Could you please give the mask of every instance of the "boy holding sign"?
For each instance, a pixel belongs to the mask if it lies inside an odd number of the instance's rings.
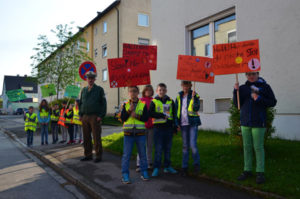
[[[139,100],[138,96],[139,92],[139,88],[137,86],[133,86],[128,88],[129,96],[130,98],[123,106],[121,114],[121,118],[123,122],[124,140],[122,162],[122,182],[125,184],[129,184],[131,183],[129,175],[129,164],[132,151],[135,142],[137,147],[137,148],[140,159],[141,177],[144,181],[149,180],[147,169],[147,162],[145,146],[146,142],[146,130],[145,123],[148,119],[148,111],[145,103]]]
[[[182,86],[182,90],[177,97],[175,104],[176,110],[176,123],[178,127],[182,132],[183,150],[183,155],[182,166],[183,174],[185,177],[188,173],[189,147],[192,149],[192,156],[194,161],[193,166],[194,164],[194,172],[197,174],[200,170],[200,157],[197,146],[197,142],[198,126],[201,125],[200,117],[198,113],[200,106],[200,98],[198,94],[191,90],[192,84],[190,81],[182,81],[181,86]]]
[[[152,101],[150,105],[149,111],[149,115],[153,118],[154,130],[155,155],[154,165],[154,169],[152,175],[153,177],[157,177],[159,174],[159,169],[161,165],[162,154],[164,151],[164,173],[169,173],[174,174],[178,172],[171,167],[171,151],[173,134],[176,130],[174,121],[175,115],[175,110],[174,101],[170,97],[166,95],[167,91],[167,87],[164,83],[160,83],[157,87],[156,91],[157,95]]]

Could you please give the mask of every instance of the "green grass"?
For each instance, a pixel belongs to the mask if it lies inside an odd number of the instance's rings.
[[[291,141],[276,139],[269,139],[266,143],[265,150],[266,148],[266,172],[265,174],[267,182],[263,185],[257,185],[254,177],[244,182],[238,182],[236,179],[243,169],[243,154],[242,149],[239,143],[226,134],[212,131],[199,131],[198,141],[198,145],[201,158],[201,165],[202,173],[208,176],[213,177],[235,183],[240,185],[252,187],[263,191],[270,192],[293,199],[300,198],[300,141]],[[118,133],[107,136],[103,138],[103,146],[109,150],[122,155],[123,139],[123,133]],[[180,134],[174,136],[173,140],[172,155],[172,165],[176,168],[181,168],[182,152],[182,141]],[[192,164],[192,158],[190,158],[190,168]],[[136,149],[134,149],[133,155],[136,155]],[[256,168],[254,164],[252,168]]]
[[[113,117],[111,116],[107,116],[103,118],[102,125],[106,125],[117,126],[122,126],[122,123]]]

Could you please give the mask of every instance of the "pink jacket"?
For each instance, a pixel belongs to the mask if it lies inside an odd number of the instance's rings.
[[[151,97],[143,97],[141,98],[140,99],[140,100],[146,102],[147,109],[149,110],[150,104],[153,98]],[[153,128],[153,125],[152,118],[148,118],[150,119],[145,123],[146,128],[149,128],[147,129],[152,128]]]

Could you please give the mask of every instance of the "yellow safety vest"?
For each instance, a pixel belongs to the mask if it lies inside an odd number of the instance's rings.
[[[194,98],[192,96],[192,98],[189,103],[188,108],[188,116],[199,116],[198,112],[193,111]],[[178,106],[177,113],[177,117],[179,120],[181,113],[181,102],[180,95],[178,95],[177,98]],[[196,93],[195,97],[199,98],[199,95],[197,94]]]
[[[78,125],[82,125],[82,122],[80,121],[79,110],[78,108],[77,110],[75,106],[73,109],[73,123]]]
[[[71,118],[67,118],[67,116],[65,119],[65,123],[70,124],[72,123],[72,119]],[[66,115],[69,116],[70,116],[71,112],[70,110],[69,112],[69,108],[66,112]]]
[[[41,109],[43,110],[40,112],[40,118],[43,119],[47,119],[49,115],[49,111],[48,113],[45,109]]]
[[[172,102],[173,104],[172,100],[169,100],[165,103],[167,104],[163,104],[160,100],[154,99],[152,101],[155,105],[155,111],[158,113],[164,113],[169,115],[168,120],[173,120],[173,111]],[[158,118],[153,118],[153,123],[155,124],[159,124],[166,123],[167,121],[166,119],[162,118],[156,119]],[[164,110],[164,108],[165,106],[165,109],[169,109],[168,110]]]
[[[143,130],[146,129],[145,124],[145,122],[144,122],[132,117],[129,117],[127,121],[124,122],[123,126],[123,130],[128,130],[133,129],[135,128],[139,130]],[[142,116],[145,105],[145,103],[139,100],[137,105],[135,109],[135,113],[138,115]],[[125,109],[127,112],[130,108],[130,104],[129,101],[125,103]]]
[[[56,110],[52,111],[51,117],[51,121],[53,121],[57,122],[59,120],[59,116],[57,116],[56,117],[55,112],[56,114],[59,113],[59,110]]]
[[[29,113],[26,113],[25,126],[25,131],[30,130],[34,132],[36,131],[37,124],[38,120],[37,115],[38,114],[32,113],[30,116]],[[34,121],[29,121],[32,120]]]

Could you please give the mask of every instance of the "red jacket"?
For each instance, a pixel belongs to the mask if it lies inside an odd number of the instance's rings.
[[[149,111],[150,104],[153,98],[151,97],[143,97],[141,98],[140,99],[140,100],[145,102],[148,110]],[[145,123],[145,127],[148,129],[151,128],[153,128],[153,123],[152,118],[149,117],[148,121]]]

